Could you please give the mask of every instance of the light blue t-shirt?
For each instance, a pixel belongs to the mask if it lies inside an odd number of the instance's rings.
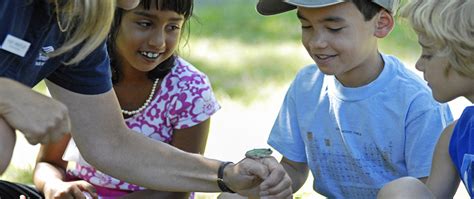
[[[315,179],[313,186],[315,191],[329,198],[375,198],[378,191],[385,183],[403,176],[424,177],[429,175],[434,147],[444,127],[453,120],[448,105],[437,103],[432,97],[431,92],[426,83],[414,73],[405,68],[399,60],[392,56],[382,55],[385,65],[383,70],[376,80],[364,86],[356,88],[346,88],[333,76],[324,75],[314,64],[301,70],[291,85],[289,89],[268,140],[269,144],[289,160],[307,163]]]

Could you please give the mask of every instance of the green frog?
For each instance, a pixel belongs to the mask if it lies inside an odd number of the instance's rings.
[[[246,152],[245,155],[247,158],[256,159],[270,157],[272,153],[272,150],[269,148],[260,148],[256,149],[253,149]]]

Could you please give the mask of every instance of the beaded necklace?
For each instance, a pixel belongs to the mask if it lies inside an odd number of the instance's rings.
[[[128,110],[121,109],[122,114],[127,115],[134,115],[140,112],[147,107],[153,98],[155,91],[157,85],[159,81],[159,77],[158,79],[157,77],[153,84],[150,94],[148,98],[142,106],[135,110],[130,111]]]

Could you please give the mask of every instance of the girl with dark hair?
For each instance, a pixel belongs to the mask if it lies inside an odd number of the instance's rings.
[[[132,10],[117,9],[108,42],[112,73],[113,86],[122,109],[122,113],[129,128],[150,138],[158,141],[165,142],[187,152],[203,154],[209,130],[210,118],[220,107],[215,99],[208,77],[176,54],[182,31],[186,23],[192,15],[193,0],[143,0],[138,7]],[[136,185],[110,176],[101,172],[84,161],[72,140],[67,136],[57,143],[42,146],[39,154],[34,176],[36,186],[49,198],[66,195],[83,198],[85,193],[102,198],[115,198],[120,197],[129,198],[193,198],[193,194],[152,191]],[[71,169],[66,169],[68,161],[76,161],[76,166]]]

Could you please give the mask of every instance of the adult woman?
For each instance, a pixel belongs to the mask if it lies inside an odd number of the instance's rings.
[[[285,177],[283,170],[273,158],[267,158],[259,161],[247,159],[236,164],[231,164],[224,168],[225,163],[181,151],[162,143],[157,143],[133,132],[125,125],[110,79],[109,62],[103,39],[112,20],[115,2],[109,1],[83,0],[54,1],[48,0],[4,0],[0,6],[0,40],[4,40],[0,52],[0,114],[10,126],[23,132],[30,143],[47,143],[60,137],[66,132],[71,132],[82,154],[87,161],[104,172],[135,184],[154,189],[173,191],[219,191],[216,181],[216,175],[219,168],[224,172],[223,181],[234,190],[245,194],[259,184],[253,181],[258,178],[266,180],[261,184],[264,190],[269,189],[269,194],[277,194],[288,189],[289,179]],[[34,92],[29,88],[44,78],[54,100]],[[138,0],[120,0],[118,5],[133,7],[138,4]],[[149,158],[157,157],[159,153],[160,159]],[[189,160],[195,164],[189,165]],[[135,168],[132,173],[129,168]],[[175,179],[165,181],[161,179]]]

